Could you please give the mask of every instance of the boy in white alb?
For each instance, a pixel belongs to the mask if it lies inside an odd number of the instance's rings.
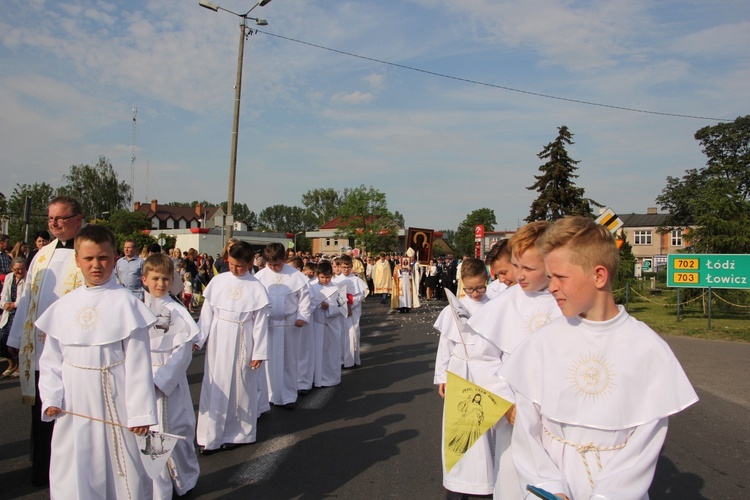
[[[460,329],[450,305],[442,310],[433,327],[441,333],[435,364],[434,383],[438,385],[439,396],[445,398],[447,370],[482,387],[488,386],[487,380],[492,378],[499,368],[500,353],[494,345],[468,328]],[[458,498],[462,495],[488,495],[492,493],[495,479],[494,474],[493,446],[489,431],[478,439],[448,473],[443,463],[443,485],[448,491],[448,498]],[[486,265],[480,259],[467,259],[462,266],[462,278],[466,295],[460,301],[467,314],[472,315],[490,300],[486,297],[487,283]],[[441,444],[445,446],[445,436],[441,437]]]
[[[178,440],[164,469],[154,481],[154,499],[171,500],[174,491],[179,495],[184,495],[196,485],[200,472],[194,445],[196,424],[195,415],[186,373],[192,359],[192,343],[200,331],[188,311],[169,296],[174,272],[173,260],[165,254],[155,252],[144,261],[141,278],[144,288],[144,302],[157,317],[157,323],[150,328],[151,363],[155,389],[159,423],[151,428],[155,431],[183,436],[186,440]]]
[[[331,283],[333,273],[331,263],[324,261],[318,264],[317,272],[318,274],[317,283],[312,285],[311,298],[311,304],[313,308],[313,330],[315,357],[315,365],[314,386],[319,387],[326,387],[338,385],[341,380],[341,336],[346,334],[343,321],[346,310],[346,296],[339,293],[340,287]]]
[[[54,499],[93,498],[152,498],[152,482],[143,467],[135,434],[144,435],[157,420],[149,345],[149,328],[157,320],[149,309],[129,291],[119,285],[113,276],[116,244],[114,233],[102,226],[90,225],[80,230],[75,240],[75,258],[86,284],[55,301],[36,321],[36,327],[47,335],[41,359],[39,387],[44,421],[57,420],[52,440],[52,456],[50,468],[50,497]]]
[[[508,360],[517,346],[533,332],[561,314],[553,298],[547,291],[548,281],[542,255],[534,246],[536,241],[551,224],[546,221],[536,221],[523,226],[510,240],[511,256],[514,278],[517,284],[504,291],[469,319],[469,326],[500,350],[500,366]],[[495,427],[495,466],[497,471],[493,496],[498,499],[514,499],[523,498],[511,454],[511,437],[515,408],[511,407],[505,419],[501,419]],[[513,394],[506,383],[496,378],[487,389],[512,402]]]
[[[495,243],[488,253],[485,262],[489,269],[492,280],[487,289],[487,297],[492,300],[509,287],[515,283],[511,261],[512,256],[508,238]]]
[[[298,370],[297,387],[298,395],[303,396],[309,394],[313,386],[315,365],[315,358],[313,332],[313,326],[311,321],[300,328],[298,338]],[[318,282],[314,272],[310,273],[300,257],[294,257],[286,261],[288,264],[298,270],[308,279],[307,285],[310,289],[310,294],[313,282]]]
[[[204,373],[201,391],[196,436],[203,455],[209,455],[218,450],[232,450],[241,445],[255,442],[257,433],[258,401],[257,397],[262,361],[267,359],[267,349],[269,302],[265,289],[250,272],[254,256],[252,246],[240,240],[229,248],[227,259],[229,270],[214,277],[204,291],[204,301],[200,317],[200,333],[196,343],[198,349],[207,344]]]
[[[548,324],[522,343],[500,370],[500,376],[510,384],[516,395],[517,415],[513,438],[513,457],[522,485],[530,484],[544,489],[563,499],[601,498],[646,499],[661,448],[667,432],[668,417],[695,403],[698,399],[679,363],[665,342],[646,325],[629,316],[622,306],[616,305],[611,291],[619,256],[614,240],[606,228],[585,217],[567,217],[556,222],[536,243],[544,255],[547,272],[551,277],[549,288],[564,316]]]
[[[265,368],[266,386],[261,388],[261,392],[258,397],[261,405],[268,401],[273,404],[282,406],[291,410],[295,408],[298,394],[298,353],[300,329],[310,322],[310,296],[307,277],[284,262],[286,251],[281,243],[271,243],[263,250],[263,255],[267,262],[266,267],[257,272],[256,277],[266,288],[271,305],[269,327],[268,358]]]
[[[345,334],[348,342],[342,343],[342,348],[346,349],[343,353],[343,364],[345,368],[361,365],[360,342],[360,322],[362,311],[361,305],[363,301],[369,293],[368,285],[362,279],[352,272],[353,268],[352,258],[348,255],[344,255],[339,258],[339,263],[342,274],[332,279],[332,284],[340,286],[346,284],[348,293],[351,297],[351,315],[344,318]]]

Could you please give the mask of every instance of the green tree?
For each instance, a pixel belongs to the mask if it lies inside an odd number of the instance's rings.
[[[343,196],[332,188],[317,188],[302,195],[301,202],[308,212],[309,216],[309,227],[314,228],[318,228],[335,218],[338,214],[338,207],[343,203]]]
[[[683,178],[668,177],[666,186],[656,201],[668,214],[660,231],[692,228],[683,235],[688,245],[686,250],[699,253],[750,253],[750,114],[730,122],[702,128],[694,134],[708,160],[705,167],[687,170]]]
[[[277,204],[264,209],[259,213],[257,222],[260,230],[272,232],[295,233],[305,230],[305,210],[300,207]]]
[[[346,190],[345,200],[336,212],[341,220],[335,232],[335,236],[344,237],[354,241],[355,246],[364,248],[365,252],[372,253],[393,250],[397,245],[398,240],[397,236],[399,227],[403,227],[403,216],[397,212],[390,212],[387,207],[386,195],[373,187],[366,188],[363,184],[358,187]]]
[[[140,234],[143,230],[151,228],[151,223],[143,212],[134,212],[126,210],[118,210],[111,214],[108,221],[103,225],[107,225],[118,235],[122,235],[127,236],[136,233]]]
[[[110,161],[105,156],[100,156],[96,165],[92,166],[87,164],[72,165],[68,174],[63,176],[63,181],[67,183],[58,189],[58,194],[71,196],[79,201],[82,207],[85,219],[100,218],[105,211],[111,213],[119,209],[128,209],[131,202],[130,186],[124,181],[120,181]]]
[[[592,216],[591,204],[601,206],[595,202],[584,198],[584,189],[575,186],[573,180],[579,176],[574,174],[577,169],[576,165],[581,162],[569,157],[565,146],[574,144],[572,140],[573,135],[565,125],[558,128],[559,133],[555,141],[548,143],[537,156],[548,161],[540,166],[541,175],[535,175],[536,182],[526,189],[539,192],[538,198],[532,203],[529,216],[525,220],[529,222],[540,220],[556,220],[566,215],[573,215]]]
[[[27,196],[31,196],[31,213],[30,222],[28,230],[29,239],[32,239],[35,233],[40,230],[48,230],[47,218],[49,201],[54,197],[55,191],[48,183],[34,183],[33,185],[21,184],[17,184],[10,196],[7,206],[7,214],[10,220],[9,225],[9,235],[14,242],[24,240],[25,236],[25,223],[23,217],[25,202]]]
[[[465,254],[470,256],[474,256],[475,228],[478,225],[484,225],[485,231],[493,231],[494,227],[497,223],[494,211],[488,208],[483,208],[470,212],[466,217],[459,225],[455,235],[455,248],[458,258]]]

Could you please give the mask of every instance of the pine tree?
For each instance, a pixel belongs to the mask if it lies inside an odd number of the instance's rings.
[[[540,193],[537,199],[532,203],[529,216],[525,220],[529,222],[540,220],[556,220],[566,215],[573,215],[592,216],[590,203],[597,205],[584,197],[584,189],[575,186],[573,180],[579,176],[574,174],[577,169],[576,165],[580,162],[569,157],[565,146],[574,144],[572,140],[573,135],[565,125],[558,128],[559,134],[555,141],[547,144],[537,156],[541,159],[547,159],[547,162],[540,166],[541,175],[535,175],[536,182],[526,189],[535,190]]]

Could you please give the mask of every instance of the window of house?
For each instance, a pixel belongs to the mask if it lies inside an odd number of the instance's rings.
[[[652,232],[649,230],[638,230],[634,232],[634,245],[652,245]]]
[[[340,240],[336,239],[334,241],[334,246],[338,248],[339,246],[339,241]]]
[[[325,246],[328,247],[332,246],[331,245],[331,240],[330,238],[326,238],[325,242]]]
[[[683,245],[683,239],[682,241],[683,231],[680,229],[675,230],[671,231],[671,246],[680,247]]]

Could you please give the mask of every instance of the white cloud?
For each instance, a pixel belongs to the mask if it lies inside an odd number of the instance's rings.
[[[338,93],[334,94],[331,98],[331,103],[354,104],[359,104],[368,103],[372,101],[374,97],[372,93],[366,92],[355,91],[350,93]]]

